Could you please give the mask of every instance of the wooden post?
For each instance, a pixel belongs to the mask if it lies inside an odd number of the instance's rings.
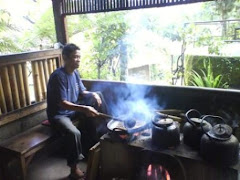
[[[26,99],[26,104],[29,105],[31,104],[30,99],[29,85],[28,80],[28,76],[27,71],[26,62],[20,65],[22,65],[23,80],[25,93]]]
[[[49,73],[50,75],[53,71],[53,66],[52,59],[48,59],[48,67]]]
[[[15,68],[14,65],[10,65],[8,68],[9,71],[8,72],[10,83],[12,92],[12,96],[13,100],[14,109],[20,109],[20,104],[18,90],[16,76]]]
[[[13,103],[12,94],[10,84],[8,73],[8,68],[5,66],[1,68],[0,71],[1,78],[3,86],[4,96],[5,94],[5,100],[7,108],[7,110],[8,112],[14,110]]]
[[[66,17],[63,15],[61,15],[61,1],[59,0],[52,0],[53,10],[54,15],[55,27],[57,38],[57,42],[59,42],[63,44],[66,44],[68,42],[68,38],[66,24]]]
[[[39,73],[40,79],[41,88],[43,99],[46,99],[46,92],[47,94],[46,89],[45,75],[43,67],[43,62],[41,61],[39,61],[38,64]]]
[[[38,64],[37,62],[32,61],[32,70],[33,76],[34,86],[34,90],[35,94],[36,102],[38,102],[42,100],[42,96],[41,87],[39,75]]]
[[[16,67],[17,82],[18,84],[19,98],[21,107],[25,107],[27,105],[26,100],[25,90],[24,85],[23,75],[22,66],[21,64],[17,64]]]
[[[52,59],[53,63],[53,71],[57,69],[56,58]]]
[[[0,106],[2,113],[7,113],[7,109],[6,104],[4,93],[2,84],[1,77],[0,78]]]
[[[45,79],[46,85],[49,79],[49,72],[47,59],[43,61],[44,71],[45,75]]]

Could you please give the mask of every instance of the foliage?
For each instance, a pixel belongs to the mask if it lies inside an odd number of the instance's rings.
[[[213,77],[217,77],[220,73],[222,76],[222,82],[228,82],[229,88],[240,88],[240,81],[239,83],[240,75],[240,57],[232,57],[212,56],[193,56],[189,55],[187,57],[186,55],[185,72],[184,80],[186,85],[191,85],[192,76],[192,72],[195,71],[200,75],[202,75],[201,69],[206,69],[203,64],[211,63],[212,73],[213,73]]]
[[[23,49],[26,50],[31,50],[31,48],[36,47],[42,48],[41,47],[42,45],[44,49],[45,48],[53,47],[53,45],[56,41],[56,35],[55,30],[53,13],[52,8],[48,8],[40,18],[34,24],[33,30],[27,31],[25,32],[24,36],[20,39],[20,43]]]
[[[11,17],[10,13],[5,10],[1,9],[0,10],[0,53],[3,52],[15,52],[19,51],[19,49],[15,42],[15,37],[13,34],[14,31],[17,31],[17,29],[11,22]]]
[[[192,77],[191,84],[195,86],[205,87],[218,88],[228,88],[228,86],[227,82],[223,83],[222,80],[223,76],[221,75],[220,74],[215,77],[214,78],[211,62],[210,64],[209,60],[207,65],[205,60],[204,62],[204,70],[202,69],[200,70],[202,74],[200,74],[193,70],[192,75]]]
[[[116,67],[120,60],[121,50],[122,41],[126,33],[127,27],[127,23],[124,22],[124,12],[115,12],[113,13],[103,13],[95,15],[89,15],[79,16],[79,18],[72,19],[68,28],[73,36],[79,33],[83,33],[88,45],[88,51],[82,59],[84,68],[81,69],[82,75],[85,79],[86,74],[88,77],[90,72],[93,78],[104,79],[108,78],[109,75],[112,71],[112,75],[115,76],[119,74],[117,71]],[[93,72],[93,70],[89,71],[86,66],[96,70],[97,74]],[[76,27],[72,27],[72,24],[75,22]]]

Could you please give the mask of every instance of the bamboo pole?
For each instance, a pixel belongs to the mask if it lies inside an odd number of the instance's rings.
[[[24,64],[20,64],[22,65],[22,69],[23,79],[24,87],[26,99],[26,104],[29,105],[31,104],[30,99],[29,85],[28,80],[28,76],[27,67],[26,63],[22,63]]]
[[[47,60],[44,60],[43,63],[44,69],[45,79],[46,85],[49,79],[49,72]]]
[[[52,59],[53,63],[53,71],[57,69],[56,58]]]
[[[6,66],[4,68],[3,66],[0,70],[1,77],[2,81],[4,94],[5,96],[5,100],[7,108],[7,110],[8,112],[14,110],[12,95],[10,84],[8,73],[8,69]]]
[[[19,98],[18,89],[16,75],[16,73],[14,65],[10,65],[8,68],[8,72],[11,88],[13,101],[14,109],[20,109],[21,105],[20,107],[20,102]]]
[[[42,100],[42,96],[41,87],[39,75],[38,64],[37,62],[32,61],[32,68],[33,78],[34,86],[35,98],[36,102],[38,102]]]
[[[0,106],[2,113],[7,113],[7,108],[4,94],[3,87],[1,79],[1,76],[0,79]]]
[[[25,107],[27,105],[26,100],[25,90],[24,85],[23,75],[22,66],[21,64],[17,64],[16,67],[17,82],[18,84],[19,98],[21,107]]]
[[[44,99],[46,99],[46,92],[47,94],[46,90],[46,86],[45,75],[43,65],[43,61],[39,61],[38,63],[38,67],[40,80],[41,90],[43,98]]]
[[[48,59],[48,65],[49,73],[50,75],[53,71],[53,67],[52,60],[50,59]]]

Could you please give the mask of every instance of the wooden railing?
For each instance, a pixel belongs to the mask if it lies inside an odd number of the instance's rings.
[[[62,65],[61,50],[48,50],[46,51],[30,52],[26,53],[6,55],[0,56],[0,125],[2,125],[12,121],[25,115],[30,114],[39,109],[34,106],[38,104],[40,108],[40,110],[46,107],[44,102],[46,98],[46,86],[50,75],[54,70]],[[29,86],[33,85],[33,91],[32,93]],[[31,94],[34,94],[34,99],[31,99]],[[32,77],[33,83],[30,83],[30,81]]]

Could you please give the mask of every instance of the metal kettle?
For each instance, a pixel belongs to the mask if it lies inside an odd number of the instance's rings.
[[[157,147],[160,148],[164,148],[173,147],[179,144],[180,142],[180,134],[179,123],[172,120],[173,119],[167,118],[160,118],[162,117],[157,115],[153,118],[152,123],[152,144]]]
[[[237,138],[232,134],[232,128],[228,125],[225,122],[222,117],[218,116],[215,116],[207,115],[203,117],[202,121],[208,117],[221,120],[224,123],[216,124],[210,131],[206,132],[203,128],[204,134],[201,139],[200,149],[200,153],[203,158],[213,163],[215,163],[219,165],[227,166],[236,164],[238,162],[239,150],[239,142]]]
[[[183,129],[183,140],[185,144],[195,149],[199,149],[200,147],[200,142],[201,138],[204,133],[202,129],[203,128],[205,132],[207,132],[212,128],[211,124],[206,121],[201,119],[202,116],[200,112],[195,109],[191,109],[185,114],[187,122],[184,124]],[[194,118],[189,116],[193,116],[194,114]],[[201,121],[202,123],[202,128],[201,125]]]

